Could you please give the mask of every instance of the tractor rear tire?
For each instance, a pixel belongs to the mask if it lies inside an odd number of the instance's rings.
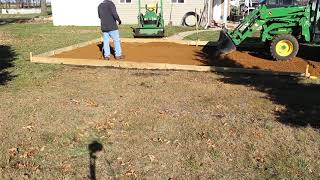
[[[273,58],[277,60],[292,60],[297,54],[299,50],[299,44],[296,38],[293,36],[289,34],[283,34],[281,35],[277,35],[271,42],[270,51]]]

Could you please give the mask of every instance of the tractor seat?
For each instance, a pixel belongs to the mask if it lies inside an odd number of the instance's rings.
[[[149,4],[151,5],[146,5],[146,10],[150,12],[156,12],[157,10],[157,5],[155,4]]]

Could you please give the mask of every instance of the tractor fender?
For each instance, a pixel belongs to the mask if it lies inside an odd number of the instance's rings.
[[[184,26],[193,27],[197,25],[195,24],[188,24],[186,21],[189,16],[193,16],[197,18],[197,22],[198,20],[199,22],[200,16],[194,12],[188,12],[183,16],[182,21],[182,25]]]

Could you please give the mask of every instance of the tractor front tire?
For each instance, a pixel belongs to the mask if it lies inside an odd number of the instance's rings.
[[[289,34],[283,34],[281,35],[277,35],[271,42],[270,51],[273,58],[277,60],[292,60],[297,54],[299,50],[299,44],[296,38],[293,36]]]

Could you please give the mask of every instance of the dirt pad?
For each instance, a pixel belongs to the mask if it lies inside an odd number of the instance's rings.
[[[156,42],[152,43],[122,43],[123,51],[125,55],[125,61],[143,62],[162,63],[176,64],[193,65],[209,65],[221,67],[227,67],[246,68],[267,70],[289,72],[297,72],[301,73],[305,72],[307,64],[310,64],[309,71],[312,75],[320,76],[320,62],[318,62],[313,58],[305,58],[297,57],[290,61],[275,61],[265,53],[261,52],[261,50],[255,50],[255,52],[245,51],[236,51],[223,57],[215,57],[209,54],[215,50],[211,48],[207,48],[184,45],[173,43],[163,43]],[[58,54],[53,57],[64,58],[98,59],[103,59],[101,51],[102,47],[102,43],[98,43],[59,54]],[[308,55],[308,51],[299,50]]]
[[[164,63],[177,64],[200,65],[206,65],[207,63],[206,61],[202,61],[202,57],[198,55],[201,51],[202,47],[197,47],[184,45],[173,43],[122,43],[123,54],[125,55],[125,61],[143,62]],[[54,56],[56,57],[67,58],[95,59],[103,59],[101,50],[103,45],[100,42],[99,44],[95,44],[80,48],[67,52],[62,53]],[[113,48],[111,48],[111,53],[113,54]]]
[[[271,57],[269,58],[260,58],[258,53],[254,54],[255,53],[245,52],[236,51],[224,57],[224,60],[221,60],[218,65],[217,63],[216,65],[227,67],[236,67],[256,69],[260,69],[276,71],[289,72],[295,72],[304,73],[306,69],[307,64],[309,64],[309,71],[312,75],[316,75],[319,76],[320,74],[320,64],[319,62],[307,60],[297,57],[290,61],[276,61],[271,59]]]

